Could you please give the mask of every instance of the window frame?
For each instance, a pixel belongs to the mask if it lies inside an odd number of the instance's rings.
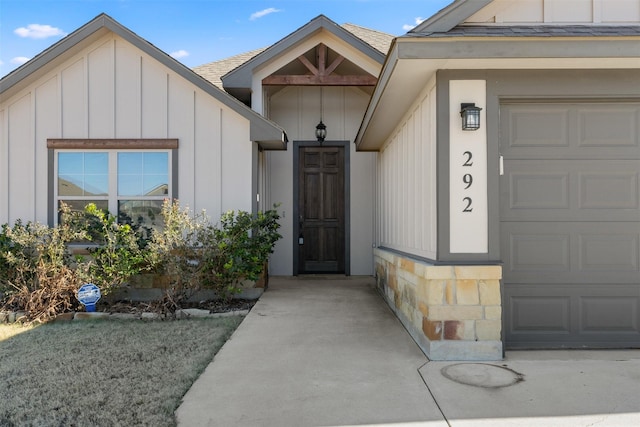
[[[107,140],[101,139],[47,139],[47,145],[49,156],[49,214],[48,221],[50,225],[57,225],[59,221],[58,211],[60,201],[69,200],[85,200],[89,202],[95,200],[106,200],[109,212],[117,217],[119,212],[119,201],[142,200],[160,200],[177,198],[178,181],[176,172],[178,161],[178,139],[111,139]],[[88,153],[107,153],[108,165],[108,190],[106,196],[59,196],[58,191],[58,153],[74,153],[72,152]],[[147,153],[156,152],[167,153],[167,179],[168,189],[167,194],[152,196],[119,196],[118,191],[118,153]]]

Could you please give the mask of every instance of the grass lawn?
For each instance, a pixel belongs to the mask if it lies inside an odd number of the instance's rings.
[[[133,321],[101,320],[54,323],[30,328],[4,324],[0,325],[0,426],[135,426],[175,426],[174,412],[185,393],[242,320],[239,316],[213,319],[194,319],[175,321]]]

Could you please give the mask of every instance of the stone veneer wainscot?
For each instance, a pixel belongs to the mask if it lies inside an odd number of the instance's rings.
[[[499,266],[460,266],[432,265],[383,249],[375,249],[374,256],[377,286],[392,309],[427,356],[432,360],[499,360],[503,358],[503,346],[501,338],[502,316],[500,281],[503,269]]]

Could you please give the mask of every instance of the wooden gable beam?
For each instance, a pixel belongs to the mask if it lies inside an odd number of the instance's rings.
[[[333,75],[334,70],[346,59],[340,54],[328,67],[326,66],[327,54],[327,47],[321,43],[316,48],[316,57],[317,67],[313,64],[303,55],[299,56],[298,60],[309,70],[311,74],[301,75],[271,75],[262,80],[263,85],[269,85],[278,86],[287,85],[310,86],[316,85],[335,86],[375,86],[378,79],[370,75]]]

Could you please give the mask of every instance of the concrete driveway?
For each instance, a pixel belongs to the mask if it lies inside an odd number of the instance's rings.
[[[435,426],[640,426],[640,351],[552,352],[508,352],[505,361],[490,363],[429,362],[377,293],[372,277],[331,278],[300,277],[296,278],[272,278],[270,286],[247,317],[186,395],[176,414],[179,426],[337,426],[360,425]]]

